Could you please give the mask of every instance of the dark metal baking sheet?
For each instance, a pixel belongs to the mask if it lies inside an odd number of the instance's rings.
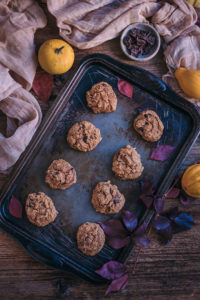
[[[125,195],[126,200],[125,209],[131,210],[140,218],[146,218],[149,222],[153,215],[153,211],[146,211],[138,197],[140,191],[139,184],[140,179],[148,178],[157,188],[159,193],[164,193],[172,181],[181,162],[197,137],[200,129],[198,113],[194,107],[169,89],[159,78],[144,70],[122,64],[104,55],[94,55],[85,59],[81,64],[71,80],[64,88],[26,151],[20,159],[9,181],[6,185],[1,195],[1,212],[0,219],[2,228],[13,235],[36,259],[58,269],[76,274],[82,278],[95,282],[103,281],[94,271],[108,260],[113,259],[125,261],[133,249],[133,243],[122,250],[114,250],[105,245],[102,251],[94,257],[87,257],[77,249],[76,240],[76,232],[79,225],[87,221],[97,222],[111,218],[95,212],[91,204],[91,198],[92,190],[99,181],[109,180],[118,186],[119,190]],[[29,193],[43,191],[52,198],[59,213],[54,223],[43,228],[39,228],[29,223],[23,210],[23,219],[15,218],[9,214],[8,208],[11,194],[13,194],[20,200],[24,207],[25,199]],[[144,170],[142,176],[134,181],[122,181],[115,177],[111,169],[113,156],[116,151],[127,144],[135,147],[140,154]],[[96,127],[100,128],[103,139],[96,149],[87,153],[76,151],[70,148],[66,140],[66,136],[69,129],[73,124],[85,120],[92,122]],[[101,81],[105,81],[112,85],[118,99],[118,104],[116,112],[105,114],[94,114],[86,105],[85,93],[94,84]],[[77,183],[65,191],[53,190],[44,182],[45,172],[52,160],[62,158],[70,162],[76,169],[78,178]],[[132,123],[135,116],[144,109],[151,109],[157,112],[165,126],[162,138],[156,143],[150,143],[143,140],[133,129]],[[158,144],[167,144],[175,146],[174,152],[166,162],[160,162],[148,160],[152,151]],[[120,94],[117,88],[118,78],[126,80],[133,84],[134,91],[132,100]]]

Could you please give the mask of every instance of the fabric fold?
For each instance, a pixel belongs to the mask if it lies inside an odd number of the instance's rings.
[[[46,18],[40,6],[33,0],[27,0],[23,1],[17,0],[3,0],[0,4],[0,22],[1,26],[0,37],[0,109],[7,117],[7,132],[6,137],[0,132],[0,170],[6,170],[14,164],[25,149],[39,125],[41,121],[42,116],[40,107],[37,101],[34,97],[28,90],[30,90],[36,72],[37,60],[35,55],[34,34],[37,29],[46,26]]]

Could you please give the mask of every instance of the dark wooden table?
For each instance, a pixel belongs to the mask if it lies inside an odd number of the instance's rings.
[[[180,206],[182,210],[190,212],[195,219],[196,225],[189,231],[176,235],[170,244],[163,246],[159,244],[156,234],[151,232],[151,245],[141,252],[135,269],[135,273],[130,276],[130,282],[128,286],[124,291],[109,295],[107,299],[132,299],[143,300],[147,299],[154,300],[177,300],[200,299],[200,200],[194,201],[189,207],[185,208],[181,206],[178,200],[166,200],[166,207]],[[0,299],[90,299],[95,300],[104,298],[106,286],[97,287],[84,282],[79,279],[51,269],[40,264],[29,256],[18,243],[1,231],[0,232]],[[90,50],[75,50],[76,58],[74,68],[85,55],[93,53],[105,53],[125,63],[136,65],[148,70],[161,77],[166,72],[166,68],[163,57],[162,51],[153,59],[149,62],[143,63],[136,63],[128,61],[119,48],[119,37]],[[37,45],[50,38],[59,38],[58,32],[54,18],[47,13],[44,4],[44,8],[48,17],[48,26],[36,33],[35,41]],[[200,139],[198,139],[182,166],[182,169],[200,159]],[[128,264],[133,270],[137,254],[137,250],[134,255],[129,260]],[[69,77],[73,70],[69,73]]]

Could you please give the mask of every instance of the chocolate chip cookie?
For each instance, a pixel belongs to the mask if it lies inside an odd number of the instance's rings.
[[[70,146],[74,149],[85,152],[93,150],[99,143],[102,139],[101,134],[99,129],[97,128],[91,123],[87,121],[82,121],[82,122],[74,124],[70,129],[67,136],[67,140]]]
[[[77,240],[78,248],[85,254],[89,256],[93,256],[100,252],[104,245],[105,241],[105,235],[103,230],[100,225],[96,223],[86,222],[79,227],[77,233]]]
[[[45,193],[41,192],[37,193],[33,193],[29,194],[26,200],[26,204],[25,208],[27,216],[30,222],[40,227],[41,227],[45,226],[54,221],[58,213],[50,197],[48,197]]]
[[[117,98],[112,88],[108,83],[104,82],[100,82],[94,85],[93,85],[91,89],[86,93],[86,98],[88,105],[93,111],[95,113],[107,113],[115,111],[117,106]]]
[[[98,183],[93,191],[92,200],[92,204],[96,210],[98,212],[106,214],[115,214],[119,212],[123,207],[125,203],[125,199],[123,195],[119,191],[117,186],[110,183],[110,181],[106,181],[108,182],[100,182]]]
[[[74,168],[66,161],[62,159],[57,159],[59,160],[54,160],[49,167],[46,172],[46,175],[45,182],[48,183],[51,188],[55,189],[59,189],[64,190],[68,188],[75,183],[76,183],[76,172]]]
[[[163,134],[164,126],[158,115],[153,111],[151,110],[146,110],[148,111],[144,111],[137,116],[134,120],[133,125],[135,129],[142,137],[144,139],[150,142],[154,142],[159,140]]]
[[[143,171],[144,168],[141,162],[140,157],[135,148],[134,148],[129,145],[125,146],[127,147],[122,148],[114,155],[112,167],[113,172],[121,179],[123,180],[127,180],[131,179],[131,180],[135,179],[139,177]]]

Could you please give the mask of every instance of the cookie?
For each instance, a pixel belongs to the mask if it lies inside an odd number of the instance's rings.
[[[112,88],[108,83],[104,82],[100,82],[92,86],[90,90],[86,92],[86,98],[88,106],[92,109],[94,113],[107,113],[115,111],[117,106],[117,98]]]
[[[99,143],[102,139],[99,129],[95,127],[92,123],[86,121],[82,121],[82,122],[74,124],[70,129],[68,133],[67,140],[70,146],[74,149],[85,152],[93,150]]]
[[[29,194],[26,200],[26,204],[25,208],[27,216],[30,222],[40,227],[41,227],[45,226],[54,221],[58,213],[50,197],[48,197],[45,193],[41,192],[37,193],[33,193]]]
[[[105,235],[103,230],[100,225],[96,223],[86,222],[79,227],[77,233],[77,240],[78,248],[85,254],[89,256],[93,256],[100,252],[104,245],[105,241]]]
[[[115,214],[119,212],[123,207],[125,203],[125,199],[123,195],[119,191],[117,186],[110,183],[110,181],[106,181],[108,182],[100,182],[98,183],[93,191],[92,200],[92,204],[96,211],[101,213],[108,214]]]
[[[112,169],[115,174],[123,180],[127,180],[131,179],[131,180],[135,179],[139,177],[143,171],[144,168],[141,162],[140,157],[135,148],[134,148],[129,145],[125,146],[127,147],[122,148],[118,151],[116,153],[114,156],[113,160]]]
[[[153,111],[151,110],[146,110],[148,111],[144,111],[137,116],[134,120],[133,125],[136,131],[141,135],[143,139],[150,142],[154,142],[159,140],[163,134],[164,126],[158,115]]]
[[[76,172],[74,168],[66,161],[62,159],[58,159],[60,160],[54,160],[49,167],[46,172],[46,175],[45,182],[49,184],[49,186],[53,189],[59,189],[64,190],[68,188],[75,183],[76,183]]]

